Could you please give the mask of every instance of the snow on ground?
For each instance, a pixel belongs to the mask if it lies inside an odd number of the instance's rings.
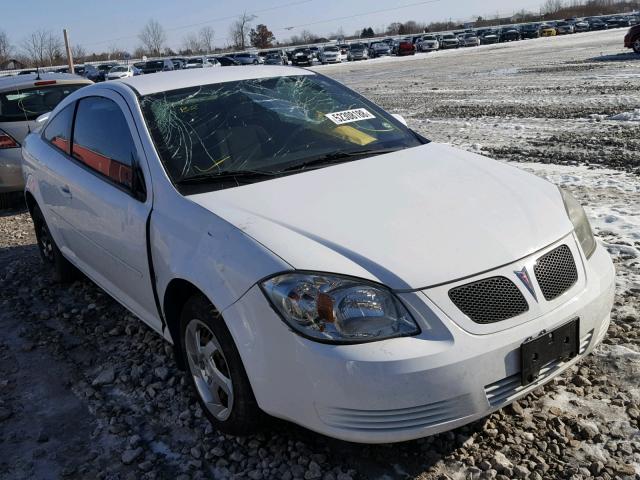
[[[404,115],[412,127],[434,141],[449,143],[500,159],[549,163],[604,165],[629,171],[640,171],[640,122],[628,121],[640,107],[640,56],[623,47],[624,28],[606,31],[430,53],[421,53],[411,57],[390,57],[355,63],[314,67],[317,71],[341,81],[393,112]]]
[[[629,291],[640,292],[640,176],[609,169],[589,167],[527,163],[516,163],[522,168],[543,177],[560,186],[570,189],[584,204],[592,226],[596,234],[603,243],[618,265],[617,285],[620,292]]]
[[[365,446],[339,442],[282,422],[271,422],[263,433],[245,439],[218,434],[205,420],[186,385],[186,376],[175,368],[169,345],[86,279],[65,287],[51,282],[38,257],[31,221],[25,211],[0,213],[0,369],[0,479],[59,478],[150,479],[253,478],[348,480],[353,479],[529,479],[639,478],[640,474],[640,279],[640,177],[640,122],[610,118],[640,109],[640,57],[622,49],[623,29],[553,38],[316,68],[356,89],[393,112],[404,114],[411,126],[429,138],[511,162],[570,190],[585,206],[597,234],[613,257],[619,275],[611,326],[603,344],[571,370],[512,406],[470,425],[432,437],[395,445]],[[111,383],[96,382],[101,373],[110,373]]]

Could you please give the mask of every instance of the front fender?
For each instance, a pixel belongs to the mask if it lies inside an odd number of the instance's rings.
[[[185,198],[181,197],[173,205],[171,210],[155,208],[151,215],[149,238],[160,303],[164,310],[164,300],[168,285],[174,279],[183,279],[197,287],[214,305],[218,311],[222,312],[240,298],[261,279],[274,273],[292,268],[290,265],[244,232],[209,211]]]

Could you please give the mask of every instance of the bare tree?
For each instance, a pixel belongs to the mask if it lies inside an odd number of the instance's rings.
[[[84,62],[85,58],[87,55],[86,50],[81,45],[77,44],[72,44],[71,48],[72,56],[74,60],[74,62],[79,63],[80,63]]]
[[[13,48],[10,42],[8,37],[4,31],[0,31],[0,63],[7,61],[13,50]]]
[[[246,45],[247,36],[249,32],[250,28],[250,22],[256,18],[255,15],[250,15],[245,12],[235,21],[232,24],[230,28],[230,37],[232,41],[234,47],[244,50]]]
[[[163,27],[155,19],[150,19],[140,33],[138,37],[149,54],[155,56],[159,56],[166,41],[166,34]]]
[[[202,45],[199,38],[194,34],[190,34],[183,38],[183,51],[188,55],[200,53],[202,49]]]
[[[200,30],[199,35],[200,44],[202,49],[205,53],[211,53],[214,49],[214,42],[215,32],[213,28],[209,26],[205,26]]]
[[[35,66],[44,66],[47,58],[47,40],[50,32],[41,29],[34,32],[24,39],[22,43],[22,47],[30,61]]]
[[[133,55],[135,59],[140,59],[144,57],[146,53],[145,48],[141,46],[138,46],[134,51]]]
[[[62,39],[59,37],[54,35],[49,31],[45,38],[45,52],[50,66],[60,62],[63,56],[63,49],[64,47]]]
[[[563,8],[563,4],[562,0],[546,0],[542,7],[542,10],[544,14],[554,14],[558,12]]]
[[[300,34],[300,37],[302,41],[302,43],[309,44],[307,43],[312,43],[316,40],[317,36],[311,32],[307,30],[302,30]]]

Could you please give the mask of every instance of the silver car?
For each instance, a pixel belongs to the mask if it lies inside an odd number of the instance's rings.
[[[63,99],[76,90],[94,82],[76,75],[49,73],[41,73],[0,78],[0,208],[7,208],[12,202],[15,193],[23,190],[24,184],[21,167],[21,146],[24,139],[27,135],[36,125],[35,121],[37,117],[54,109]]]

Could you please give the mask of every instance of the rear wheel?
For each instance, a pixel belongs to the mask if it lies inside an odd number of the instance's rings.
[[[77,275],[77,271],[73,265],[63,256],[54,240],[52,235],[41,211],[39,207],[35,205],[31,213],[35,231],[38,246],[41,257],[44,263],[52,269],[54,280],[61,283],[67,283],[76,279]]]
[[[258,429],[263,415],[258,406],[241,359],[232,337],[223,320],[209,301],[203,296],[198,294],[190,298],[184,306],[181,318],[181,343],[189,373],[189,378],[201,406],[207,417],[216,428],[222,432],[234,435],[246,435]]]

